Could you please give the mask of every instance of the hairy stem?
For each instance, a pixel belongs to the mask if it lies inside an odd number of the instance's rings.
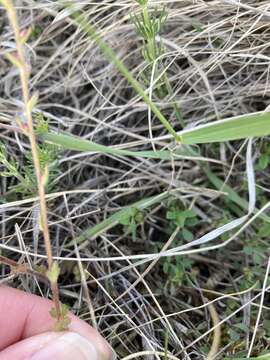
[[[38,187],[39,200],[40,204],[40,218],[42,231],[43,233],[48,266],[49,271],[52,269],[53,263],[52,249],[51,244],[48,224],[46,200],[45,197],[45,174],[43,174],[40,163],[38,152],[38,147],[34,129],[32,114],[32,109],[29,104],[31,99],[28,85],[30,74],[30,68],[25,60],[23,35],[20,31],[16,12],[11,0],[0,0],[6,9],[10,22],[14,32],[17,52],[16,57],[18,61],[17,65],[19,69],[22,89],[22,95],[25,108],[25,114],[27,121],[27,128],[26,132],[28,136],[30,144]],[[61,317],[61,309],[57,282],[52,284],[51,281],[51,289],[52,291],[54,304],[58,321]]]

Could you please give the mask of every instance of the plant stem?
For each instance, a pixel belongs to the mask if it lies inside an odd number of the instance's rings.
[[[41,273],[30,268],[28,264],[24,263],[18,263],[15,261],[4,256],[0,255],[0,264],[3,264],[9,266],[11,271],[11,274],[15,275],[20,274],[26,273],[28,274],[39,278],[46,283],[48,283],[48,278],[44,275]]]
[[[38,152],[38,147],[34,129],[32,114],[32,108],[28,105],[31,99],[28,85],[30,73],[30,69],[26,61],[24,53],[24,42],[23,42],[18,23],[17,15],[11,0],[2,0],[2,2],[7,11],[12,28],[14,32],[17,51],[17,58],[19,62],[20,80],[21,80],[23,101],[25,108],[25,113],[27,121],[27,133],[31,147],[31,149],[37,182],[40,206],[40,214],[41,226],[43,234],[49,272],[52,268],[53,262],[52,250],[49,231],[47,213],[47,209],[45,195],[45,182],[44,175],[42,172]],[[54,304],[56,311],[58,321],[61,317],[61,309],[59,297],[59,292],[57,282],[53,284],[51,282],[51,287]]]

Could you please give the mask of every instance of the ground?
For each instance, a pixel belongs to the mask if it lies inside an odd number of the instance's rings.
[[[219,120],[269,110],[269,79],[270,11],[268,1],[204,0],[134,1],[73,1],[75,8],[60,1],[14,1],[21,29],[32,28],[25,47],[25,55],[32,72],[28,84],[31,94],[38,91],[38,100],[33,108],[41,167],[50,169],[46,185],[49,226],[54,256],[58,258],[61,269],[59,280],[61,300],[84,320],[94,323],[115,349],[120,359],[127,357],[139,359],[242,359],[267,353],[269,346],[268,239],[270,232],[270,218],[268,214],[270,146],[267,136],[184,146],[169,128],[179,132]],[[13,33],[3,6],[0,10],[0,168],[1,254],[11,260],[29,264],[35,271],[46,264],[44,244],[39,222],[39,205],[33,161],[27,137],[23,134],[21,125],[26,123],[18,68],[7,59],[6,54],[16,50]],[[10,266],[2,266],[1,281],[20,289],[50,297],[48,283],[32,275],[10,276]],[[128,79],[102,44],[106,43],[168,122],[168,127]],[[100,35],[101,44],[89,29],[83,24],[91,24]],[[52,138],[52,133],[73,136],[77,138]]]

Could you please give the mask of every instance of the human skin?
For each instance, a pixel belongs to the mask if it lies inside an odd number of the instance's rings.
[[[60,341],[66,333],[54,333],[51,331],[53,327],[53,321],[49,312],[53,305],[51,301],[38,296],[29,294],[15,289],[4,286],[0,286],[0,360],[26,360],[31,359],[37,350],[37,343],[41,348],[52,340],[55,342]],[[93,344],[98,354],[96,358],[102,360],[113,359],[112,350],[108,344],[95,329],[91,327],[86,323],[70,313],[71,323],[69,327],[70,335],[74,334],[75,338],[79,334],[91,344]]]

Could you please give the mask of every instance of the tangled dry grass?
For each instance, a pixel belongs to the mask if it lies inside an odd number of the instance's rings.
[[[131,355],[136,358],[157,359],[162,357],[184,359],[205,359],[213,342],[213,314],[209,302],[213,304],[217,319],[216,328],[221,328],[220,343],[215,359],[236,354],[247,354],[255,328],[258,333],[252,346],[252,354],[257,355],[269,346],[268,331],[264,324],[268,319],[268,294],[263,285],[267,262],[267,239],[257,239],[257,233],[262,224],[254,220],[240,232],[234,241],[223,247],[182,255],[193,263],[185,268],[189,279],[176,284],[163,272],[159,253],[186,243],[170,227],[166,214],[168,203],[164,200],[143,213],[143,220],[137,227],[135,240],[121,223],[76,247],[70,245],[71,240],[122,208],[139,200],[168,191],[186,208],[195,211],[198,223],[189,229],[196,239],[220,226],[246,214],[246,210],[230,199],[222,186],[215,187],[204,169],[209,169],[247,201],[245,142],[239,142],[205,145],[196,148],[200,153],[200,159],[157,160],[59,150],[48,200],[48,211],[54,255],[61,260],[62,272],[60,282],[61,298],[82,318],[93,323],[112,344],[120,358]],[[269,105],[270,6],[268,1],[215,0],[211,1],[163,0],[151,2],[151,6],[167,6],[168,16],[161,38],[165,48],[163,59],[174,94],[163,99],[152,98],[178,131],[183,127],[174,116],[172,103],[176,100],[181,109],[185,129],[198,124],[241,114],[266,110]],[[74,23],[69,9],[63,9],[57,1],[40,1],[29,0],[15,2],[22,28],[32,26],[34,30],[27,47],[27,54],[31,68],[30,89],[39,91],[39,101],[34,113],[41,113],[48,119],[50,130],[62,131],[105,145],[136,150],[152,150],[154,144],[158,149],[172,146],[166,130],[154,117],[150,118],[147,107],[132,90],[123,77]],[[37,198],[9,192],[16,182],[14,178],[1,177],[1,247],[4,254],[18,261],[27,261],[31,266],[43,264],[44,250],[39,231]],[[147,65],[143,60],[141,52],[142,43],[128,15],[139,11],[135,1],[76,1],[76,5],[99,30],[104,40],[111,46],[138,80]],[[22,169],[25,165],[25,153],[30,147],[19,132],[14,117],[22,110],[21,91],[17,71],[4,58],[5,52],[14,50],[14,40],[4,10],[0,8],[0,138],[6,147],[9,157],[17,160]],[[47,285],[24,275],[10,279],[7,267],[3,266],[1,272],[3,282],[9,281],[16,287],[47,296]],[[261,169],[255,167],[258,210],[269,200],[267,168]],[[262,259],[258,267],[243,248],[248,243],[252,248],[255,237],[260,245]],[[257,162],[268,140],[259,139],[253,147],[253,162]],[[226,233],[210,244],[219,245],[227,239]],[[263,290],[266,302],[258,304]],[[259,309],[263,313],[256,327]]]

